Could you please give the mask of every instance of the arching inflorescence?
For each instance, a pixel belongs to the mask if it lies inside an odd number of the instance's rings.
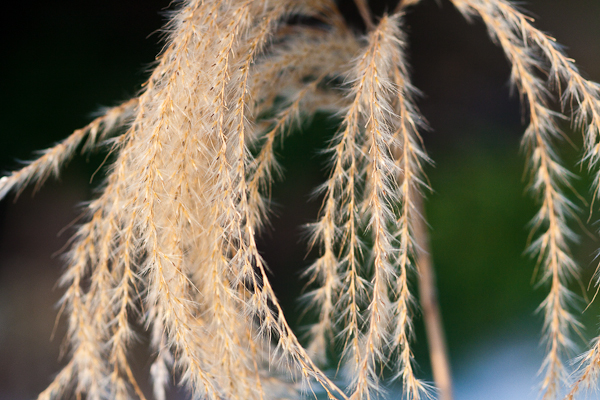
[[[415,102],[416,89],[410,84],[402,14],[420,0],[403,0],[394,10],[379,17],[372,16],[366,0],[355,1],[367,29],[363,35],[350,28],[333,0],[185,0],[180,3],[167,26],[167,42],[140,96],[109,110],[20,170],[0,179],[0,198],[33,182],[42,183],[79,149],[90,150],[107,143],[114,158],[100,196],[87,205],[87,221],[77,229],[62,282],[66,291],[60,304],[67,316],[71,359],[38,399],[51,400],[74,394],[92,399],[144,397],[128,364],[128,351],[134,335],[131,320],[137,317],[150,333],[154,357],[150,371],[156,400],[165,400],[167,386],[173,376],[198,399],[274,399],[295,397],[297,380],[305,380],[333,399],[370,399],[379,392],[384,368],[392,367],[408,400],[434,396],[432,389],[415,375],[411,342],[415,297],[410,285],[423,246],[418,237],[423,191],[427,189],[423,168],[429,161],[418,132],[425,126]],[[530,19],[505,0],[451,0],[467,19],[481,19],[512,65],[511,81],[520,93],[530,121],[522,140],[529,159],[532,188],[542,204],[532,226],[536,238],[530,248],[537,256],[551,291],[542,305],[547,356],[542,367],[544,398],[556,398],[566,386],[571,398],[596,379],[600,364],[600,344],[597,339],[583,356],[577,381],[568,382],[564,359],[577,321],[570,308],[567,284],[579,271],[568,250],[574,236],[568,225],[574,209],[562,190],[569,185],[569,173],[562,165],[554,148],[561,134],[555,120],[565,115],[584,131],[584,160],[595,170],[600,157],[600,85],[584,79],[552,38],[533,27]],[[278,168],[274,145],[283,140],[293,122],[321,110],[341,115],[341,124],[328,150],[331,173],[320,189],[324,203],[312,229],[311,245],[320,252],[306,273],[315,289],[307,294],[318,315],[305,349],[289,326],[268,279],[266,266],[257,249],[256,236],[267,219],[269,187]],[[349,381],[344,389],[320,369],[327,365],[326,348],[343,343],[342,364]],[[562,87],[561,110],[551,110],[552,87]],[[127,129],[115,138],[112,134],[122,125]]]

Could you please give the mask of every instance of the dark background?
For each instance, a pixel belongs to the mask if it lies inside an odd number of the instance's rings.
[[[509,95],[509,67],[500,49],[491,43],[481,22],[469,25],[447,1],[425,0],[407,12],[406,20],[414,84],[425,93],[419,104],[433,131],[424,133],[427,148],[436,165],[427,170],[434,191],[427,202],[434,261],[437,269],[439,293],[454,368],[459,382],[475,360],[485,357],[492,343],[510,342],[515,336],[533,344],[532,357],[539,357],[537,338],[542,318],[534,312],[547,290],[531,284],[534,262],[524,255],[528,222],[535,213],[535,203],[526,192],[523,177],[524,162],[518,146],[524,128],[517,97]],[[7,171],[19,166],[17,160],[32,159],[34,151],[48,147],[88,122],[100,106],[109,106],[134,96],[148,75],[148,67],[160,49],[158,30],[165,20],[161,15],[169,1],[120,1],[86,2],[66,0],[58,2],[13,2],[3,5],[0,28],[3,41],[0,70],[0,169]],[[30,189],[14,204],[11,197],[0,202],[0,400],[34,398],[50,381],[50,377],[59,370],[58,351],[64,331],[64,320],[59,323],[55,339],[50,341],[61,290],[54,287],[64,264],[59,254],[73,230],[66,228],[80,213],[78,204],[93,197],[93,188],[101,182],[101,173],[88,181],[103,159],[102,155],[74,159],[59,181],[51,179],[34,198]],[[276,207],[271,229],[264,233],[260,243],[274,275],[273,280],[291,321],[298,324],[299,307],[295,301],[303,285],[298,275],[308,264],[302,225],[315,220],[320,202],[308,200],[311,191],[324,176],[324,160],[316,154],[335,127],[329,116],[320,115],[300,133],[293,135],[279,152],[286,168],[286,180],[273,188]],[[536,19],[536,26],[553,34],[590,79],[600,81],[600,2],[593,0],[534,0],[524,5]],[[573,223],[582,240],[573,250],[584,271],[581,282],[586,286],[596,266],[592,259],[598,243]],[[423,329],[417,318],[417,358],[424,377],[430,375]],[[595,303],[582,317],[587,327],[583,335],[588,338],[596,333],[598,307]],[[561,154],[576,173],[581,172],[574,164],[581,151],[563,143]],[[589,179],[584,176],[574,183],[581,193],[588,194]],[[148,367],[141,349],[137,367],[141,370]],[[575,199],[582,209],[582,219],[587,221],[588,207]],[[581,143],[579,132],[569,133],[576,144]],[[383,9],[383,2],[373,3],[375,9]],[[583,293],[575,281],[573,290]],[[529,380],[535,385],[535,369]]]

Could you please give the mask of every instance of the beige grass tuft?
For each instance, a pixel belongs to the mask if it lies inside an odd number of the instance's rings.
[[[131,322],[137,318],[150,333],[152,354],[150,372],[155,400],[166,400],[168,384],[175,379],[197,399],[229,400],[280,399],[297,396],[299,381],[312,391],[324,391],[329,399],[371,400],[386,392],[383,379],[391,368],[407,399],[416,400],[435,396],[429,385],[417,376],[411,344],[417,299],[413,289],[423,238],[422,199],[427,188],[424,167],[430,163],[419,132],[425,125],[416,105],[417,90],[410,81],[402,14],[407,7],[418,6],[419,0],[401,1],[391,15],[373,16],[367,0],[355,0],[367,31],[363,35],[350,27],[332,0],[183,0],[167,24],[168,38],[141,95],[109,110],[23,168],[0,179],[0,198],[33,182],[40,185],[66,163],[81,146],[85,152],[103,143],[116,128],[125,127],[125,133],[109,140],[114,158],[100,196],[88,204],[85,222],[76,233],[61,283],[65,290],[60,309],[67,317],[70,360],[38,399],[53,400],[72,394],[92,400],[144,398],[127,358],[135,335]],[[575,208],[563,192],[570,187],[570,172],[562,165],[557,148],[561,137],[556,118],[570,118],[585,134],[585,161],[596,174],[594,198],[600,185],[600,85],[584,79],[552,38],[533,27],[531,20],[505,0],[451,0],[467,18],[480,17],[512,66],[511,81],[519,91],[530,121],[523,138],[531,174],[531,188],[540,201],[540,209],[533,221],[531,250],[542,267],[541,282],[550,284],[549,294],[542,304],[546,356],[542,369],[544,398],[556,398],[566,386],[569,400],[597,380],[600,363],[599,338],[580,359],[577,380],[569,383],[566,362],[578,324],[570,300],[569,282],[580,273],[569,249],[576,240],[569,226]],[[319,254],[305,273],[311,290],[305,295],[319,317],[310,328],[306,350],[290,327],[275,294],[255,239],[268,218],[270,186],[279,172],[275,146],[288,135],[294,122],[319,111],[335,113],[343,120],[327,151],[331,171],[320,189],[324,203],[311,229],[311,245]],[[320,368],[330,365],[328,350],[341,344],[341,366],[351,379],[345,388]],[[551,110],[552,87],[561,87],[562,110]],[[449,379],[446,375],[441,397],[451,399]]]

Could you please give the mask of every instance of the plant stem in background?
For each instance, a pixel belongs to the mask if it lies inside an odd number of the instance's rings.
[[[417,253],[416,261],[418,273],[419,297],[425,325],[434,380],[439,393],[439,400],[453,400],[453,389],[450,364],[436,286],[434,269],[431,255],[430,242],[425,216],[424,200],[422,195],[415,193],[414,198],[414,203],[420,216],[413,221],[413,232],[417,245],[416,253]]]
[[[353,0],[357,7],[360,15],[364,22],[367,30],[367,32],[371,32],[375,27],[373,23],[372,17],[367,0]]]

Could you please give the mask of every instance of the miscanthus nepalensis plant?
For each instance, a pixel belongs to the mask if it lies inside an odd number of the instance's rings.
[[[60,282],[65,289],[59,311],[67,316],[70,359],[38,399],[58,399],[73,395],[90,399],[145,399],[127,360],[134,335],[132,321],[137,318],[150,333],[153,357],[150,372],[155,399],[165,400],[168,383],[174,378],[197,399],[280,399],[298,396],[298,382],[305,382],[304,391],[326,394],[329,399],[371,399],[383,393],[383,376],[398,380],[407,399],[436,397],[435,389],[416,374],[411,344],[416,278],[420,278],[422,304],[431,287],[421,198],[428,189],[423,167],[430,163],[418,131],[426,127],[415,102],[418,91],[410,81],[402,13],[420,0],[403,0],[381,16],[372,15],[367,0],[354,1],[367,31],[352,30],[333,0],[184,0],[176,6],[166,27],[166,44],[139,96],[111,109],[21,169],[0,179],[0,198],[59,173],[61,166],[80,148],[86,151],[107,146],[113,160],[99,197],[87,204],[86,217],[72,241],[68,266]],[[570,250],[574,237],[569,225],[576,209],[566,196],[571,175],[557,156],[562,135],[556,121],[566,118],[585,135],[582,162],[596,173],[600,156],[600,85],[585,79],[553,38],[535,28],[529,18],[506,0],[451,0],[468,20],[483,20],[493,41],[501,47],[512,67],[510,80],[520,95],[529,123],[523,136],[533,191],[541,204],[532,224],[531,252],[536,256],[549,291],[542,305],[546,357],[541,368],[543,398],[574,398],[582,388],[595,385],[600,369],[600,342],[597,338],[580,358],[573,376],[566,365],[572,338],[579,325],[567,285],[579,272]],[[279,170],[274,149],[296,121],[321,110],[340,115],[341,124],[329,146],[330,174],[318,191],[323,197],[322,209],[311,227],[310,246],[319,252],[306,272],[312,290],[305,294],[318,315],[304,347],[290,327],[268,279],[267,268],[256,246],[256,236],[269,217],[269,188]],[[435,383],[443,399],[452,397],[439,320],[424,304],[425,319],[432,319],[430,341],[441,357],[433,361]],[[336,380],[322,369],[328,366],[327,347],[341,347],[339,366],[347,380]],[[600,177],[597,173],[592,196],[597,197]]]

